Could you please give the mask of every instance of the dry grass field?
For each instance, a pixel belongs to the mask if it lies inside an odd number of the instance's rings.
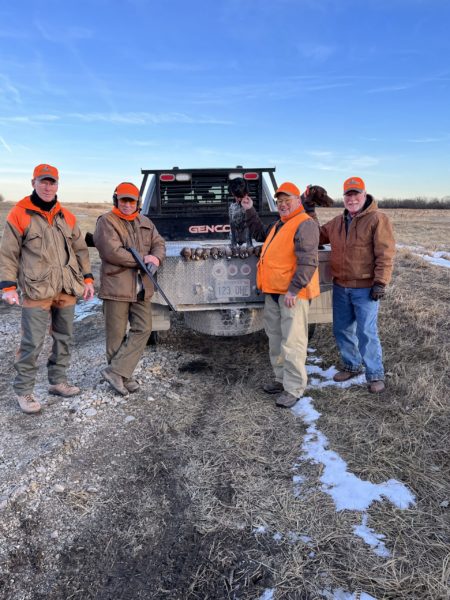
[[[354,475],[375,484],[396,478],[415,495],[415,505],[400,510],[387,500],[373,502],[368,510],[368,526],[383,537],[389,556],[379,556],[352,531],[361,521],[361,512],[337,509],[321,483],[323,464],[299,460],[307,426],[290,412],[274,408],[272,399],[260,391],[261,381],[270,379],[266,340],[261,332],[240,338],[211,338],[190,332],[177,320],[154,353],[147,350],[138,375],[145,390],[128,403],[127,411],[136,419],[125,428],[120,406],[104,404],[93,420],[73,420],[64,405],[49,407],[34,422],[19,413],[9,398],[13,347],[2,341],[2,417],[4,459],[0,458],[0,495],[21,479],[33,480],[42,494],[37,510],[31,510],[37,490],[30,487],[0,511],[0,598],[7,600],[113,599],[190,600],[317,600],[324,598],[339,600],[448,600],[450,596],[450,465],[449,457],[450,269],[429,264],[406,247],[398,249],[394,277],[380,311],[380,329],[387,375],[387,392],[374,397],[363,386],[318,388],[309,391],[320,417],[317,426]],[[389,210],[399,244],[424,248],[421,252],[450,251],[450,210]],[[79,384],[99,398],[98,371],[105,343],[99,314],[78,324],[73,361],[82,372]],[[318,327],[312,343],[325,368],[339,363],[329,324]],[[102,206],[71,205],[84,231],[92,229]],[[17,314],[4,306],[0,313],[2,327],[8,318],[18,325]],[[294,494],[292,475],[300,472],[304,480],[300,494]],[[43,439],[63,440],[54,450],[42,450]],[[338,213],[339,209],[319,209],[321,223]],[[80,485],[94,481],[97,493],[87,493]],[[51,493],[55,482],[64,482],[65,492]],[[0,210],[3,224],[8,205],[1,203]],[[40,484],[38,466],[47,469]],[[24,445],[34,458],[24,458]],[[60,532],[50,540],[53,528]]]

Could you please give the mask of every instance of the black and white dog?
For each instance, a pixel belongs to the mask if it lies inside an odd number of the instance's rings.
[[[233,197],[233,201],[229,205],[229,212],[230,234],[231,246],[234,247],[245,243],[248,247],[252,247],[252,240],[250,232],[245,223],[245,211],[241,205],[241,201],[248,193],[248,186],[246,181],[243,178],[239,177],[230,181],[228,188],[229,193]]]

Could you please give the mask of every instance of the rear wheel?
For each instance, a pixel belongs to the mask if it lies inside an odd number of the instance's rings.
[[[158,332],[156,331],[152,331],[149,337],[147,342],[147,346],[156,346],[158,342]]]

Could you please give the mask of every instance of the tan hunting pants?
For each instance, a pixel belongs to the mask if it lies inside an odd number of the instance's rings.
[[[309,301],[298,299],[293,308],[287,308],[284,303],[284,295],[280,295],[276,303],[269,294],[265,294],[264,327],[269,340],[269,354],[276,381],[283,384],[284,390],[299,398],[303,393],[307,384],[307,375],[305,365],[307,353]]]

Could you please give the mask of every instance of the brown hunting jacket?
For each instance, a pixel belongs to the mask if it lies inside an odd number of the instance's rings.
[[[80,296],[84,291],[84,283],[93,282],[88,249],[77,224],[75,216],[57,202],[51,210],[45,211],[33,204],[29,195],[17,203],[8,214],[7,221],[0,246],[0,288],[4,291],[20,288],[25,296],[36,301],[53,297],[63,290],[69,295]]]
[[[125,220],[110,211],[98,219],[94,236],[94,242],[101,258],[101,265],[99,297],[103,299],[133,302],[137,302],[138,274],[138,269],[132,254],[125,248],[134,247],[142,257],[149,254],[156,256],[162,262],[165,257],[165,242],[150,219],[140,214],[136,216],[134,220]],[[145,299],[149,300],[154,292],[154,287],[148,275],[140,274],[145,292]]]
[[[391,280],[395,250],[395,242],[392,227],[390,221],[386,215],[379,211],[376,203],[372,196],[368,194],[366,204],[362,211],[353,218],[349,225],[347,234],[345,219],[347,211],[331,220],[320,228],[320,244],[331,243],[331,266],[333,281],[342,287],[357,288],[366,288],[371,287],[376,283],[387,285]]]

